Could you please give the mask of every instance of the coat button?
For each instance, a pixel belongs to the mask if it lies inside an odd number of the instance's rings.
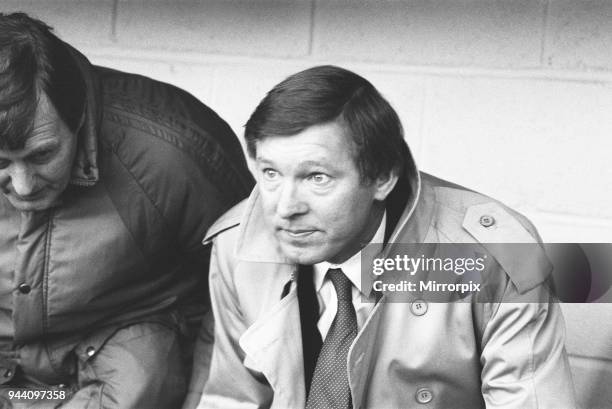
[[[432,401],[433,397],[433,393],[430,389],[426,388],[421,388],[417,390],[415,397],[417,402],[422,404],[426,404]]]
[[[496,222],[494,217],[489,215],[484,215],[480,217],[479,222],[483,227],[487,228],[493,226],[495,223]]]
[[[4,373],[4,377],[7,378],[12,378],[13,374],[13,371],[11,369],[7,369]]]
[[[424,315],[427,311],[428,310],[428,306],[426,302],[422,300],[417,300],[413,302],[412,302],[410,306],[411,312],[416,316],[420,316]]]
[[[30,293],[31,289],[31,286],[25,283],[23,283],[18,286],[18,290],[23,294],[27,294]]]
[[[96,353],[96,349],[92,346],[88,346],[86,350],[86,355],[91,358]]]

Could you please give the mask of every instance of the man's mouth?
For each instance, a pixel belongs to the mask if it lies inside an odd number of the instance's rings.
[[[24,202],[28,202],[35,201],[41,198],[42,196],[43,191],[42,189],[34,193],[24,196],[13,193],[13,196],[18,200]]]
[[[282,228],[278,231],[282,233],[281,234],[285,235],[290,238],[297,239],[305,238],[316,232],[318,230],[312,229],[282,229]]]

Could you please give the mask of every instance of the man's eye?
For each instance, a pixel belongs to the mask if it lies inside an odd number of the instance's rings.
[[[37,163],[45,163],[50,160],[53,155],[53,151],[49,150],[50,151],[44,151],[36,153],[30,156],[29,158],[32,162]]]
[[[328,183],[331,179],[328,175],[321,173],[314,173],[309,176],[309,180],[313,182],[314,184],[319,185],[324,185]]]
[[[272,169],[267,168],[262,171],[264,179],[270,181],[272,181],[278,178],[278,172]]]

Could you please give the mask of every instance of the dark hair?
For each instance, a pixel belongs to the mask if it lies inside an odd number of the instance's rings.
[[[72,132],[77,132],[83,114],[85,101],[85,85],[80,71],[66,44],[54,35],[48,25],[23,13],[4,14],[0,12],[0,148],[22,149],[30,135],[41,91],[46,93],[61,118]]]
[[[403,136],[401,123],[395,111],[370,82],[353,72],[334,66],[314,67],[292,75],[274,87],[258,105],[245,126],[245,137],[249,156],[256,157],[256,142],[271,136],[291,136],[299,133],[309,127],[338,120],[345,128],[355,146],[357,166],[364,181],[372,181],[380,176],[387,175],[395,168],[401,175],[408,155],[408,148]]]

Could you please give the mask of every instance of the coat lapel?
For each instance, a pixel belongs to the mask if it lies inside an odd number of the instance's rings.
[[[263,317],[254,322],[241,337],[239,341],[240,346],[247,354],[245,365],[264,374],[275,393],[274,404],[279,407],[305,407],[303,354],[302,350],[299,308],[297,293],[297,289],[294,285],[289,293]]]
[[[349,351],[348,359],[349,377],[349,381],[353,402],[353,407],[357,409],[361,408],[368,381],[372,361],[375,357],[376,350],[375,345],[383,310],[385,306],[384,295],[379,301],[370,314],[367,320],[354,341]]]

